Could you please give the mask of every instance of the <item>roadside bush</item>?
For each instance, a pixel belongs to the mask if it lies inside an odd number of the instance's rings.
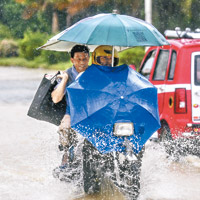
[[[66,52],[59,52],[46,50],[42,50],[41,56],[44,58],[44,61],[50,64],[56,64],[60,62],[65,62],[69,60],[70,59],[70,55]]]
[[[145,50],[144,47],[136,47],[134,48],[133,48],[125,50],[119,54],[120,60],[120,64],[125,64],[129,65],[131,64],[135,65],[137,69],[138,69],[145,54]]]
[[[24,35],[24,37],[20,42],[19,48],[20,50],[20,56],[26,58],[28,60],[32,60],[36,57],[40,55],[41,55],[41,50],[37,50],[38,47],[42,45],[46,42],[48,37],[47,34],[41,33],[39,31],[35,32],[30,31],[26,31]]]
[[[19,50],[17,42],[13,41],[15,40],[9,39],[5,39],[1,41],[0,44],[0,56],[3,57],[9,57],[18,56],[18,48]]]

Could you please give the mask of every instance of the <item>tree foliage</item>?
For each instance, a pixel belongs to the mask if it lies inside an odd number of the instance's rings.
[[[163,33],[166,29],[175,29],[175,27],[179,27],[183,30],[187,27],[191,28],[193,30],[199,27],[200,25],[200,11],[199,13],[200,7],[199,0],[178,0],[180,1],[174,0],[168,1],[162,0],[153,1],[153,23],[157,29]]]
[[[111,13],[116,9],[119,14],[123,14],[133,16],[141,19],[145,19],[144,4],[144,0],[66,0],[0,0],[0,32],[1,56],[7,56],[14,55],[12,51],[15,49],[15,55],[18,55],[18,46],[20,49],[20,55],[30,60],[37,59],[45,60],[49,64],[60,62],[66,63],[66,59],[70,60],[65,54],[51,51],[36,51],[36,48],[43,44],[54,35],[75,23],[81,19],[101,13]],[[162,34],[167,29],[174,29],[178,26],[182,29],[189,27],[193,30],[200,27],[200,5],[199,0],[173,0],[169,1],[163,0],[152,1],[152,23]],[[120,57],[121,63],[134,64],[138,67],[144,54],[144,49],[140,48],[134,48],[120,53]],[[13,41],[19,41],[21,42],[13,43]]]
[[[27,30],[24,35],[24,37],[20,42],[20,52],[20,56],[26,58],[28,60],[33,60],[33,59],[41,54],[41,51],[36,49],[40,46],[42,46],[46,40],[46,35],[41,33],[42,32],[33,32],[29,30]]]
[[[60,31],[71,25],[81,19],[90,16],[100,13],[110,13],[116,8],[120,14],[125,14],[144,19],[144,1],[136,0],[125,0],[127,1],[119,0],[36,0],[0,0],[0,23],[7,26],[12,33],[12,36],[18,38],[22,38],[25,31],[28,28],[34,31],[38,30],[42,32],[53,33]],[[152,1],[152,11],[153,24],[157,29],[163,33],[165,29],[173,29],[178,26],[182,28],[190,27],[193,29],[198,27],[200,23],[200,5],[198,0],[173,0],[169,1],[161,0]]]

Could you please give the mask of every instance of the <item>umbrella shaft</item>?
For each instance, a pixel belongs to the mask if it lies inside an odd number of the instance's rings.
[[[114,67],[114,46],[112,46],[112,67]]]

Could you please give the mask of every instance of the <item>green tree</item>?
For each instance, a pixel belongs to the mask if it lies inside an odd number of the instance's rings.
[[[42,32],[49,32],[50,27],[49,25],[48,18],[49,14],[46,12],[38,12],[38,14],[29,19],[25,19],[23,18],[23,14],[25,9],[25,5],[21,3],[20,4],[18,3],[14,0],[0,0],[0,23],[8,27],[9,31],[14,38],[22,38],[24,34],[24,32],[28,29],[30,29],[34,31],[39,30]]]
[[[191,25],[190,26],[193,30],[197,28],[200,28],[200,4],[199,0],[190,0],[192,1],[191,4],[191,16],[189,21],[187,22]]]
[[[17,4],[12,0],[8,0],[8,1],[1,0],[0,7],[1,11],[0,13],[1,19],[1,23],[7,26],[13,37],[21,37],[23,36],[23,32],[26,28],[26,22],[24,21],[20,18],[22,10],[23,10],[22,6]]]
[[[59,13],[65,13],[66,18],[65,22],[66,26],[67,27],[71,25],[71,18],[80,12],[84,12],[86,8],[87,8],[93,4],[97,4],[97,5],[101,4],[106,0],[100,0],[102,1],[96,0],[81,0],[83,1],[75,0],[40,0],[36,2],[37,1],[29,0],[15,0],[18,4],[24,5],[24,9],[22,17],[27,20],[31,19],[32,18],[36,15],[41,12],[41,13],[45,12],[50,6],[51,13],[49,13],[49,14],[51,18],[51,32],[54,34],[58,32],[59,30]]]
[[[158,0],[156,1],[152,1],[153,12],[153,24],[157,29],[163,33],[166,29],[175,29],[175,27],[179,27],[183,30],[187,27],[189,27],[193,29],[198,28],[200,23],[200,11],[199,13],[200,7],[199,0],[178,0],[180,1],[174,0],[168,1],[162,0]]]
[[[153,25],[158,28],[160,32],[165,33],[163,32],[167,29],[173,29],[178,26],[181,27],[185,26],[184,25],[184,21],[186,17],[182,9],[182,5],[184,1],[185,0],[178,0],[180,1],[173,0],[169,1],[161,0],[156,0],[158,1],[153,1],[153,7],[152,5],[153,11],[152,10],[153,16]]]
[[[101,1],[99,0],[99,1],[89,4],[91,5],[87,7],[86,6],[84,10],[78,12],[74,12],[73,16],[71,18],[71,24],[73,24],[79,20],[84,18],[87,17],[95,15],[101,13],[112,13],[115,9],[117,10],[119,14],[124,14],[144,19],[144,3],[143,1],[135,0],[128,0],[124,1],[120,0],[107,0]]]
[[[37,1],[31,0],[14,0],[18,3],[24,6],[24,9],[22,14],[22,18],[27,21],[34,18],[40,19],[42,23],[46,24],[45,21],[49,17],[52,19],[52,23],[53,23],[51,27],[51,32],[55,33],[58,32],[58,16],[53,6],[52,0],[41,0]],[[44,15],[47,13],[48,13],[48,15]],[[46,19],[45,20],[41,20],[44,19]],[[39,25],[38,23],[37,25]]]

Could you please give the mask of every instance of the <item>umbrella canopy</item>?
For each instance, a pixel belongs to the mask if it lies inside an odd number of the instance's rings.
[[[63,51],[70,51],[72,47],[76,44],[83,44],[88,45],[92,52],[98,45],[108,45],[117,47],[117,51],[123,50],[128,47],[143,46],[156,46],[169,45],[169,44],[161,33],[152,25],[140,19],[125,15],[121,15],[114,13],[110,14],[100,14],[90,17],[81,20],[52,38],[48,42],[39,48],[48,50]]]
[[[125,137],[118,137],[113,134],[113,125],[117,122],[132,122],[134,125],[134,135],[126,137],[131,143],[132,141],[134,151],[138,153],[149,138],[160,126],[160,122],[158,113],[157,98],[157,89],[146,79],[138,73],[126,65],[114,67],[101,66],[97,65],[92,65],[73,83],[67,88],[67,91],[69,100],[71,120],[71,126],[90,141],[100,152],[105,153],[113,151],[122,151],[124,148],[123,144]]]

